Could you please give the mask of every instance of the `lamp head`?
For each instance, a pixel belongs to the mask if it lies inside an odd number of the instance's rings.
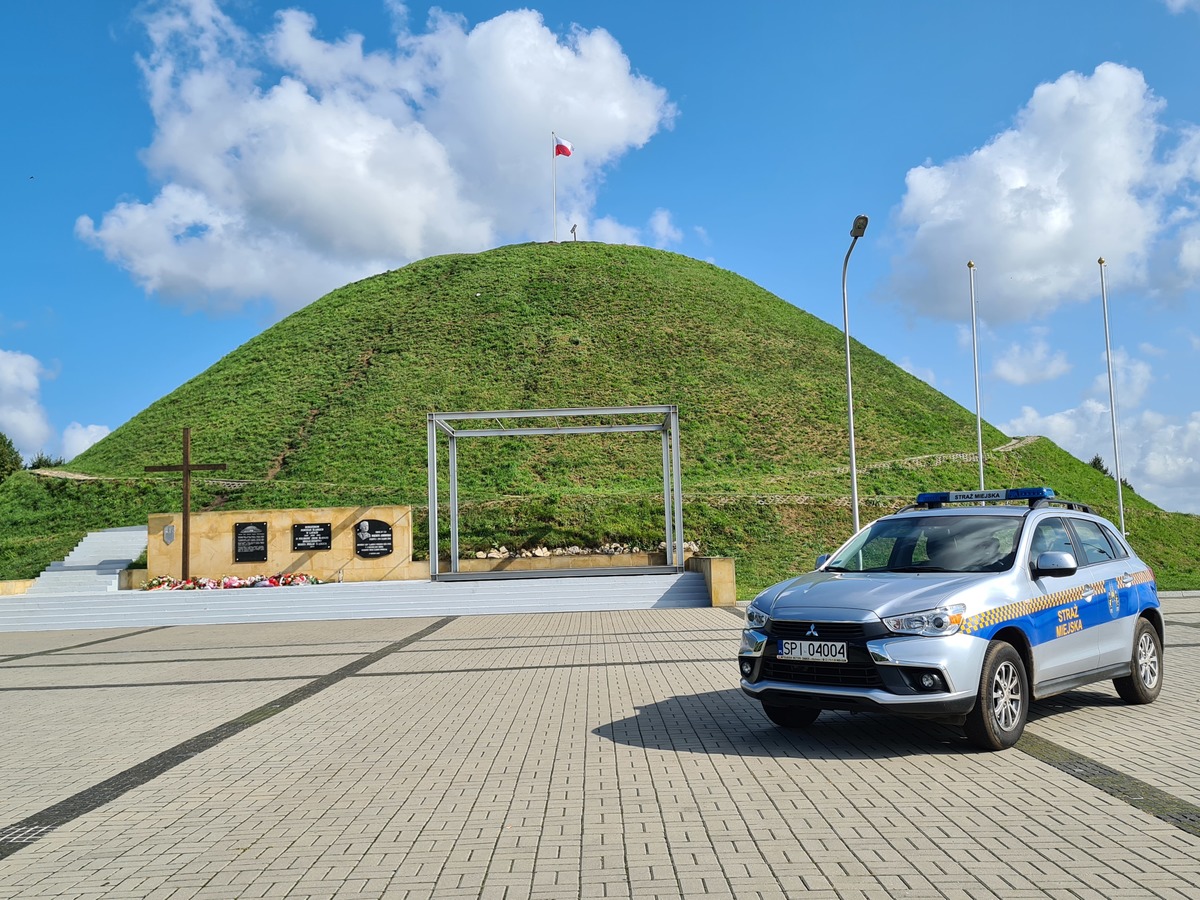
[[[865,215],[858,215],[855,219],[850,232],[850,236],[854,238],[862,237],[865,233],[869,218]]]

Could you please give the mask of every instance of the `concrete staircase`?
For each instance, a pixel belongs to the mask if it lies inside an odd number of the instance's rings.
[[[105,587],[88,593],[75,590],[55,594],[44,590],[0,599],[0,631],[26,631],[321,620],[514,613],[702,607],[711,603],[703,575],[695,571],[676,575],[623,575],[454,582],[402,581],[202,591],[118,591]],[[130,555],[128,550],[109,559]],[[146,529],[141,529],[143,547]]]
[[[52,563],[31,585],[25,596],[52,596],[117,592],[119,573],[147,549],[147,527],[141,526],[109,529],[88,534],[63,561]]]

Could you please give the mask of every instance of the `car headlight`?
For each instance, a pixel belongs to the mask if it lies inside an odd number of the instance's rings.
[[[953,635],[959,631],[964,620],[965,604],[953,604],[934,609],[884,618],[884,624],[892,633],[931,636],[942,636]]]
[[[746,610],[746,615],[745,619],[747,627],[762,629],[767,627],[770,621],[769,615],[764,611],[750,604]]]

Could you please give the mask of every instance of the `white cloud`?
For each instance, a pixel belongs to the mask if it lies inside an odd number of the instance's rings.
[[[959,349],[969,351],[973,350],[975,338],[973,337],[971,328],[967,325],[959,325],[955,327],[956,343]],[[977,324],[977,332],[978,330],[978,322]]]
[[[674,225],[672,215],[668,210],[660,208],[655,210],[643,228],[624,224],[610,217],[603,217],[594,221],[591,226],[590,236],[581,234],[582,239],[591,239],[606,243],[636,245],[641,246],[649,243],[660,249],[681,241],[683,237],[683,231]],[[564,229],[560,223],[560,232]]]
[[[1200,11],[1200,0],[1164,0],[1169,11],[1175,14],[1179,14],[1188,10]]]
[[[122,201],[96,222],[81,215],[75,232],[129,271],[144,288],[206,307],[232,306],[266,295],[282,310],[294,309],[337,285],[435,253],[478,250],[514,239],[550,239],[551,129],[570,139],[577,152],[555,164],[561,232],[576,221],[587,232],[604,169],[672,122],[676,112],[663,89],[634,72],[617,42],[602,28],[557,35],[531,10],[508,12],[470,28],[462,18],[435,10],[424,32],[409,31],[403,6],[389,4],[397,32],[394,48],[368,51],[360,34],[325,42],[312,16],[295,8],[279,12],[269,34],[255,36],[242,29],[211,0],[171,0],[145,18],[151,49],[141,62],[157,130],[143,161],[162,188],[151,201]],[[596,222],[593,237],[613,229]]]
[[[1149,409],[1137,409],[1155,378],[1148,363],[1131,358],[1121,347],[1114,354],[1122,476],[1141,494],[1166,509],[1200,514],[1200,412],[1193,412],[1184,422]],[[1024,406],[1019,416],[1000,426],[1009,435],[1039,434],[1046,436],[1080,459],[1088,460],[1099,453],[1114,470],[1111,415],[1108,400],[1107,373],[1102,371],[1093,381],[1090,393],[1077,407],[1043,415],[1033,407]]]
[[[1044,336],[1044,330],[1034,329],[1038,337],[1030,343],[1013,342],[995,364],[993,372],[1000,379],[1013,385],[1025,385],[1048,381],[1060,377],[1069,371],[1071,367],[1063,350],[1052,351]]]
[[[1147,342],[1141,342],[1138,346],[1139,351],[1145,355],[1157,357],[1162,357],[1167,354],[1167,350]]]
[[[109,434],[110,430],[107,426],[98,424],[84,425],[77,422],[71,422],[64,431],[62,438],[63,457],[69,461]]]
[[[638,228],[622,224],[610,217],[603,217],[593,222],[591,231],[593,239],[605,243],[638,245],[642,243]]]
[[[1132,358],[1122,346],[1113,353],[1113,377],[1117,398],[1118,414],[1124,406],[1133,409],[1140,405],[1154,379],[1151,367],[1147,362]],[[1091,391],[1094,396],[1108,398],[1108,374],[1106,369],[1095,377],[1092,384]],[[1100,357],[1103,364],[1105,358],[1102,353]]]
[[[1038,87],[1011,127],[971,153],[938,165],[931,163],[909,170],[897,220],[903,231],[904,251],[894,268],[895,287],[905,303],[917,312],[954,319],[965,315],[965,260],[976,261],[979,315],[993,322],[1022,320],[1045,315],[1065,303],[1083,301],[1099,294],[1098,256],[1106,257],[1110,286],[1175,292],[1200,280],[1200,234],[1195,183],[1200,174],[1200,132],[1186,128],[1168,151],[1170,134],[1159,118],[1165,104],[1151,92],[1139,70],[1104,62],[1090,76],[1071,72]]]
[[[24,353],[0,349],[0,430],[10,438],[18,451],[28,458],[43,450],[52,434],[45,412],[40,402],[40,380],[45,371],[37,359]]]
[[[1148,410],[1129,417],[1121,417],[1120,428],[1122,475],[1139,493],[1165,509],[1200,514],[1200,412],[1192,413],[1184,423]],[[1048,437],[1081,460],[1089,460],[1098,453],[1112,471],[1114,467],[1111,420],[1107,403],[1088,398],[1077,408],[1043,416],[1031,407],[1023,407],[1021,415],[1001,428],[1010,435],[1039,434]]]
[[[673,224],[671,214],[668,210],[660,208],[654,211],[648,224],[649,229],[654,246],[661,249],[673,244],[678,244],[683,238],[682,232]]]
[[[909,357],[905,357],[899,361],[900,368],[927,383],[930,385],[936,385],[936,375],[932,369],[916,366]]]

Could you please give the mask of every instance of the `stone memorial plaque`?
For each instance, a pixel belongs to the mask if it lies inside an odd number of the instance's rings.
[[[373,519],[365,519],[358,522],[355,528],[355,549],[358,556],[364,558],[375,558],[390,555],[393,551],[393,536],[392,527],[384,521]]]
[[[267,562],[267,522],[240,522],[234,524],[234,559],[235,563],[252,562]]]
[[[292,550],[296,552],[332,549],[332,523],[305,523],[292,525]]]

